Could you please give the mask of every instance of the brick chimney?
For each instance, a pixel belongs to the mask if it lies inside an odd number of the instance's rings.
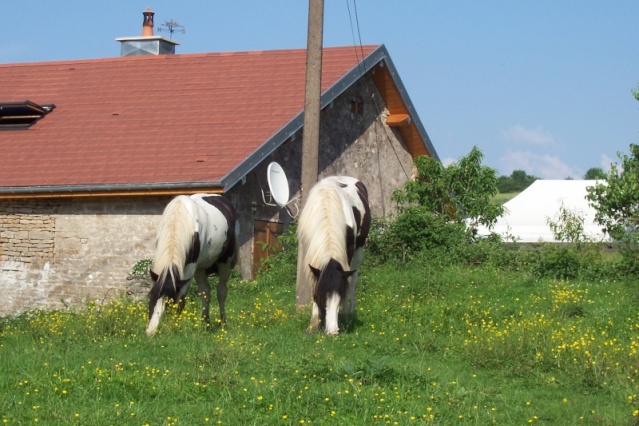
[[[154,13],[148,7],[143,14],[142,36],[136,37],[125,37],[115,39],[121,43],[121,56],[135,56],[148,55],[175,54],[175,46],[180,44],[176,41],[165,37],[154,35]]]

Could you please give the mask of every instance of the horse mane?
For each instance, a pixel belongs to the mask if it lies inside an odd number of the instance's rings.
[[[312,188],[305,206],[300,215],[298,226],[298,237],[306,249],[304,265],[304,271],[310,276],[311,274],[308,265],[312,265],[319,269],[323,269],[332,258],[339,262],[344,268],[348,269],[348,263],[346,247],[346,230],[347,226],[342,199],[336,182],[324,180],[317,184]]]
[[[193,218],[190,210],[188,204],[192,203],[190,197],[182,195],[176,197],[166,206],[159,224],[156,235],[156,249],[153,261],[153,269],[159,277],[157,283],[164,283],[169,274],[172,278],[173,283],[182,278],[186,261],[190,249],[193,243],[194,235],[196,231]],[[174,274],[178,274],[177,278]]]

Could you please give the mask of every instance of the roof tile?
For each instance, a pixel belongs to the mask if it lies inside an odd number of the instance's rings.
[[[217,182],[303,110],[306,50],[301,49],[252,52],[124,57],[89,60],[0,65],[1,102],[29,100],[39,104],[55,104],[56,108],[28,130],[0,130],[0,186],[9,187],[175,183],[206,181]],[[322,90],[329,88],[356,65],[362,53],[349,48],[324,48],[323,57]],[[371,53],[377,46],[364,46],[364,55]]]

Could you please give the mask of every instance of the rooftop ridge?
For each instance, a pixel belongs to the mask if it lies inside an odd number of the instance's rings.
[[[30,67],[39,66],[92,63],[149,60],[156,60],[166,58],[177,59],[181,58],[208,57],[214,56],[227,57],[249,55],[259,55],[272,53],[272,54],[289,52],[291,53],[295,52],[297,53],[306,51],[306,48],[294,48],[290,49],[276,49],[260,50],[238,51],[214,52],[200,52],[173,54],[147,55],[137,56],[118,56],[98,58],[67,59],[59,60],[32,62],[0,63],[0,68],[17,67]],[[330,51],[351,49],[355,48],[372,49],[381,46],[380,44],[361,45],[328,46],[323,48],[324,51]],[[150,36],[154,38],[159,36]]]

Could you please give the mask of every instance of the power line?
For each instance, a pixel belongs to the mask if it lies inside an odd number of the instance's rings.
[[[361,33],[359,23],[357,8],[356,0],[353,0],[354,11],[355,13],[355,17],[357,28],[358,37],[360,49],[363,58],[363,47],[361,37]]]
[[[353,17],[350,6],[350,0],[346,0],[349,18],[357,62],[362,76],[365,74],[366,70],[364,62],[364,54],[358,15],[356,0],[353,0],[353,8],[355,19],[355,23],[357,30],[357,41],[355,37],[355,31],[353,25]],[[379,120],[385,136],[396,157],[399,164],[407,179],[411,178],[410,177],[404,166],[394,145],[393,144],[393,140],[388,133],[389,131],[381,120],[381,111],[373,95],[372,102],[376,112],[377,120]],[[378,156],[379,154],[379,130],[377,126],[375,126],[376,143],[378,144]]]
[[[351,27],[351,31],[353,40],[353,44],[355,49],[355,55],[357,60],[358,66],[360,69],[360,74],[363,75],[366,71],[365,64],[363,63],[364,59],[364,54],[362,42],[361,37],[361,33],[359,25],[359,21],[357,11],[356,0],[353,0],[353,6],[358,39],[356,40],[354,27],[353,26],[353,17],[351,13],[350,0],[346,0],[346,3],[349,16],[349,20]],[[359,48],[359,53],[358,50],[358,46]]]

